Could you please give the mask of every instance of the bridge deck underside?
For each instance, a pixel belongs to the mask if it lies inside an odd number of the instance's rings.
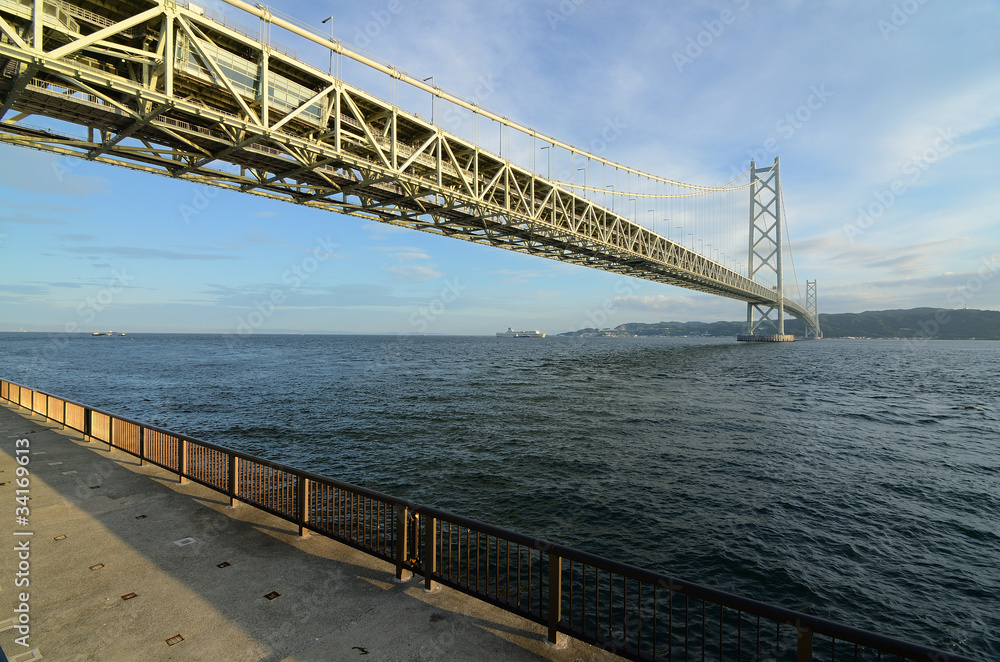
[[[370,95],[186,9],[161,7],[162,11],[128,33],[109,36],[66,56],[52,53],[80,38],[78,33],[45,27],[45,52],[20,47],[5,35],[0,40],[0,107],[17,116],[0,124],[0,141],[261,195],[764,305],[776,304],[777,293],[590,201]],[[280,84],[298,96],[294,103],[276,102],[246,87],[232,71],[254,66],[259,90]],[[22,120],[38,115],[87,129],[86,139],[35,128]],[[191,54],[174,59],[161,55],[167,46],[182,42]],[[808,320],[806,308],[786,299],[785,311]],[[21,15],[6,16],[8,21],[20,19],[23,36],[31,30]],[[128,54],[126,66],[107,54]],[[12,1],[0,0],[0,15]],[[138,49],[135,34],[145,35]],[[176,26],[168,29],[167,14]]]

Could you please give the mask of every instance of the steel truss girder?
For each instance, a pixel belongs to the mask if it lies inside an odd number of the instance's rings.
[[[15,43],[0,43],[0,55],[39,68],[32,76],[19,77],[0,101],[19,111],[105,129],[115,137],[101,142],[61,136],[10,123],[0,124],[0,141],[240,191],[607,270],[763,305],[779,304],[776,292],[511,163],[346,84],[180,6],[167,3],[121,22],[120,26],[154,26],[161,32],[149,56],[159,56],[163,64],[143,77],[128,77],[85,65],[76,56],[126,48],[113,40],[120,29],[106,28],[86,36],[65,34],[66,44],[46,53]],[[268,97],[246,98],[205,46],[228,41],[257,54],[261,79],[268,80],[272,66],[316,81],[314,91],[295,108],[272,108]],[[171,47],[182,34],[211,76],[211,82],[189,75]],[[325,125],[308,127],[305,111],[319,104]],[[180,82],[187,86],[188,96],[170,93]],[[786,303],[791,313],[803,317],[806,309]],[[239,173],[224,170],[226,163],[237,166]],[[72,92],[55,93],[53,83]],[[218,98],[232,109],[218,108]],[[20,85],[20,95],[10,95]]]

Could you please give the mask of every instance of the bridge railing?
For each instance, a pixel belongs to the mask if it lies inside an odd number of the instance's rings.
[[[192,480],[228,496],[232,505],[245,502],[297,525],[302,536],[310,530],[364,551],[395,566],[398,579],[420,574],[429,590],[438,582],[546,626],[548,640],[555,643],[561,633],[633,660],[767,660],[784,661],[911,660],[921,662],[975,662],[968,659],[670,577],[457,515],[307,472],[130,419],[1,379],[0,398],[82,434],[87,442],[106,442],[110,451],[123,451],[178,475],[180,483]]]

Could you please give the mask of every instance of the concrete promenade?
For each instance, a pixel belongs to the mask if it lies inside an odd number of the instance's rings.
[[[397,584],[393,566],[320,535],[300,539],[295,526],[245,504],[230,509],[228,498],[195,483],[179,484],[175,475],[150,465],[140,467],[137,458],[99,442],[85,443],[80,435],[4,401],[0,406],[0,515],[5,542],[0,547],[0,646],[10,660],[137,662],[164,660],[225,662],[358,660],[362,662],[437,660],[520,661],[621,660],[605,652],[570,639],[561,650],[548,645],[540,626],[446,587],[426,594],[420,576]],[[27,524],[17,524],[15,443],[27,438],[30,478]],[[22,635],[10,626],[22,592],[27,592],[28,647],[16,642]],[[27,570],[14,548],[28,540]],[[14,582],[26,579],[31,586],[18,588]]]

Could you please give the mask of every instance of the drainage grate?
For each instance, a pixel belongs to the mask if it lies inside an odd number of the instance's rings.
[[[178,546],[184,546],[192,544],[197,542],[196,539],[190,537],[180,540],[174,541],[174,544]]]
[[[144,514],[142,515],[137,516],[134,518],[138,520],[140,519],[144,519],[148,517],[148,516]]]
[[[167,646],[172,646],[183,641],[185,639],[179,634],[164,641],[166,641]]]
[[[225,561],[217,565],[218,568],[225,568],[231,566],[231,562]]]
[[[273,591],[263,596],[264,597],[268,600],[270,601],[275,599],[280,596],[280,593],[276,592],[277,591]]]
[[[54,540],[59,541],[67,538],[67,535],[63,534],[61,534],[53,538]]]
[[[88,489],[99,489],[100,487],[100,485],[94,485],[96,486],[92,486]]]
[[[137,597],[137,595],[134,591],[129,593],[121,596],[121,599],[124,601]]]
[[[99,564],[94,565],[89,568],[92,571],[98,570],[103,568],[105,567],[103,563],[99,563]]]

